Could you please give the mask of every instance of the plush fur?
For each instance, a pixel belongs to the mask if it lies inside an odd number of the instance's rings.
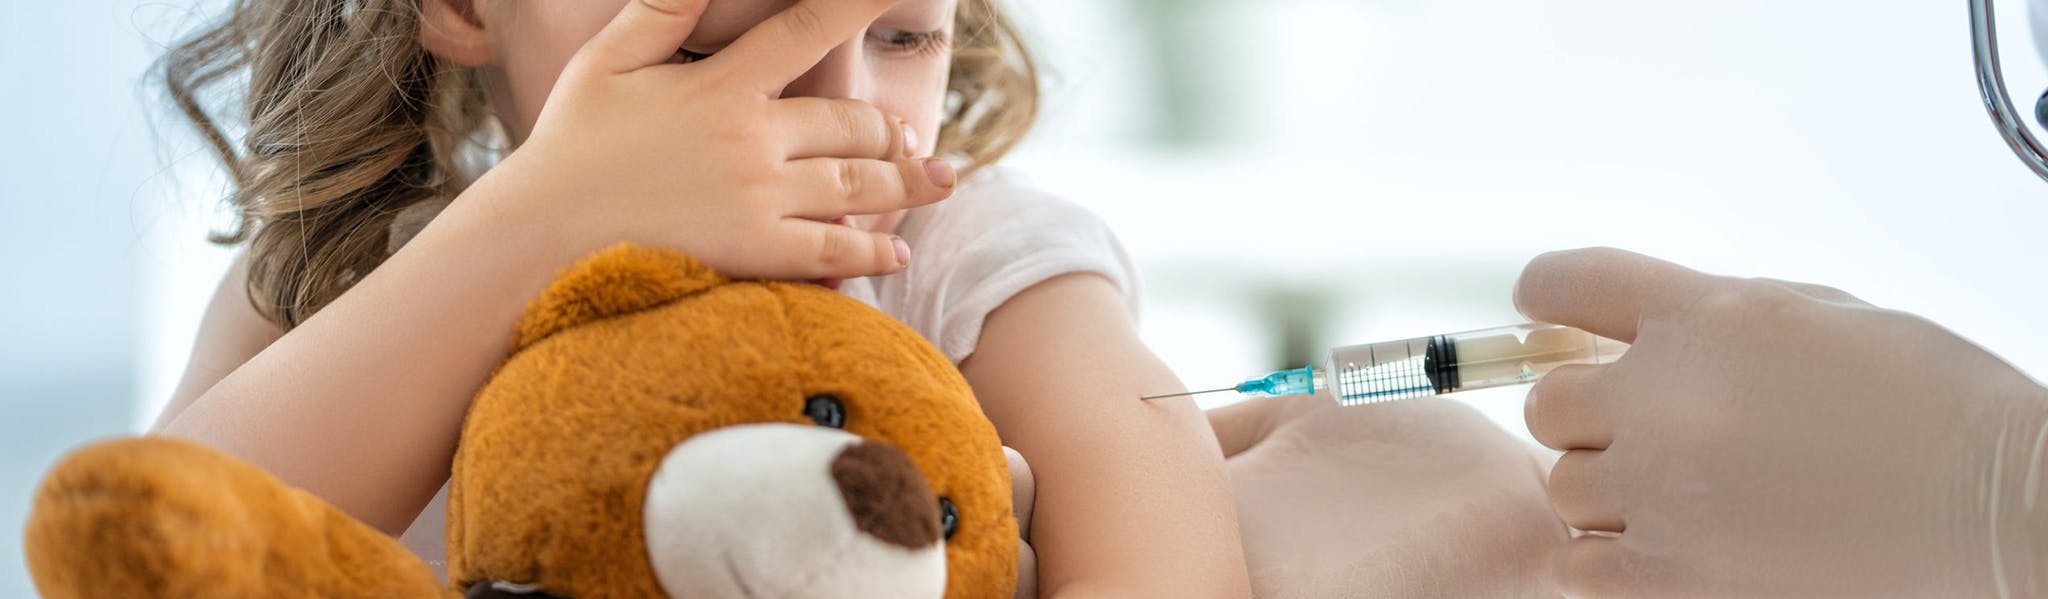
[[[519,321],[514,350],[471,404],[455,460],[448,518],[449,577],[444,587],[395,542],[252,467],[194,445],[159,438],[118,441],[81,451],[54,468],[37,495],[27,534],[29,566],[40,591],[51,597],[250,596],[410,597],[455,596],[477,585],[536,590],[560,597],[663,597],[649,554],[645,510],[649,481],[672,449],[707,431],[762,422],[814,426],[804,411],[809,398],[831,394],[844,406],[845,432],[901,450],[925,480],[922,488],[885,475],[854,478],[890,481],[887,490],[923,489],[957,507],[958,531],[944,541],[947,597],[1009,597],[1016,582],[1018,528],[1011,512],[1008,474],[998,439],[956,369],[914,332],[867,306],[817,286],[729,281],[685,255],[624,245],[602,252],[563,273]],[[690,521],[744,521],[757,514]],[[857,515],[840,521],[889,521]],[[792,557],[817,548],[789,547]],[[762,501],[762,506],[816,503]]]
[[[440,582],[419,558],[383,534],[340,513],[309,493],[281,485],[261,470],[204,447],[176,439],[142,438],[111,442],[83,449],[66,458],[43,482],[26,527],[26,561],[39,592],[46,598],[179,597],[258,599],[286,596],[323,597],[435,597],[443,593]]]

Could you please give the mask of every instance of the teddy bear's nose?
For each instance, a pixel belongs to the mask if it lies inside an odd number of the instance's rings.
[[[928,485],[911,460],[899,450],[878,442],[864,441],[846,447],[832,460],[831,473],[854,522],[861,531],[880,540],[910,549],[922,548],[938,541],[942,531],[935,499]]]

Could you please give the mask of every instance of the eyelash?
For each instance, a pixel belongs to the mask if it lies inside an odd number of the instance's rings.
[[[882,30],[892,32],[894,35],[882,36],[871,30],[869,35],[896,50],[914,53],[919,56],[929,56],[941,53],[950,48],[950,41],[943,30],[915,32],[896,30]]]
[[[943,30],[916,32],[896,30],[885,30],[894,34],[885,36],[870,32],[869,37],[877,39],[891,51],[907,52],[919,56],[930,56],[939,54],[948,49],[951,41]],[[679,47],[669,62],[673,64],[687,64],[708,58],[713,53],[699,53]]]

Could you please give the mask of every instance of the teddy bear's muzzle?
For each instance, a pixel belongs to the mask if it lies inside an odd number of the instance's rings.
[[[723,428],[694,437],[670,449],[649,481],[644,510],[647,555],[665,592],[672,598],[901,597],[942,597],[945,585],[945,555],[939,501],[911,458],[891,446],[826,427],[757,423]],[[466,599],[553,599],[540,585],[489,580],[470,587]]]
[[[644,512],[648,556],[665,591],[672,597],[931,597],[942,597],[945,587],[945,552],[939,499],[909,456],[890,446],[831,428],[781,424],[731,426],[699,435],[671,449],[649,482]]]

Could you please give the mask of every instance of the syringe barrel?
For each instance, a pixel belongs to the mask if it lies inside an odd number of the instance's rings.
[[[1336,348],[1329,353],[1327,388],[1334,399],[1347,406],[1532,382],[1561,365],[1579,363],[1605,363],[1622,355],[1628,345],[1572,328],[1548,323],[1525,324]]]
[[[1628,349],[1628,344],[1597,336],[1576,328],[1544,323],[1529,323],[1520,325],[1445,335],[1456,353],[1456,382],[1452,391],[1488,388],[1533,382],[1557,367],[1569,364],[1594,364],[1611,362]]]

